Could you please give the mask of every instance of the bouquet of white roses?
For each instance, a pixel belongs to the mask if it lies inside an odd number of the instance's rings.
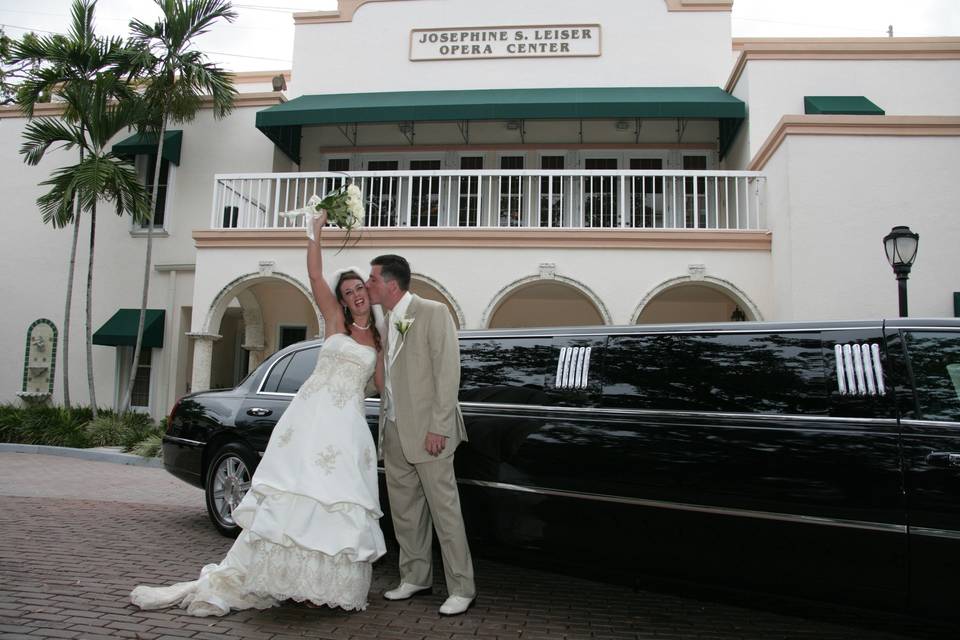
[[[326,210],[329,222],[340,228],[346,230],[348,240],[351,231],[362,228],[365,214],[360,190],[354,183],[339,186],[322,198],[316,195],[311,196],[304,207],[281,213],[280,216],[294,222],[299,215],[304,215],[307,236],[314,241],[313,225],[314,219],[320,216],[320,210]]]

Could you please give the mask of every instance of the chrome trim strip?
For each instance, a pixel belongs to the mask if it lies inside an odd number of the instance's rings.
[[[836,372],[837,372],[838,388],[841,395],[847,395],[848,391],[847,389],[843,359],[843,346],[840,344],[835,344]]]
[[[934,537],[960,540],[960,531],[911,526],[908,526],[908,533],[928,537]]]
[[[457,483],[497,489],[567,498],[616,503],[691,512],[787,522],[896,533],[907,533],[907,525],[842,519],[721,507],[617,496],[586,493],[563,490],[528,487],[503,483],[466,479],[460,479]]]
[[[857,344],[853,344],[851,348],[853,353],[855,377],[857,382],[858,395],[867,395],[867,386],[865,382],[864,367],[861,345]]]
[[[285,397],[292,398],[296,395],[295,393],[279,392],[257,392],[257,395],[272,397]]]
[[[943,427],[952,425],[955,426],[960,426],[960,422],[956,421],[946,421],[948,420],[940,421],[926,420],[908,419],[902,419],[901,422],[904,426],[920,426]]]
[[[495,403],[459,402],[461,408],[487,408],[493,410],[508,410],[525,412],[571,413],[589,413],[607,416],[665,416],[690,418],[713,417],[760,420],[761,419],[777,418],[796,421],[806,421],[879,424],[897,426],[897,418],[859,418],[781,414],[669,411],[641,409],[620,409],[589,407],[557,407],[542,405],[526,405]],[[943,425],[945,422],[928,422],[932,425]]]
[[[856,386],[855,374],[852,356],[852,347],[848,344],[843,344],[844,364],[847,376],[847,383],[850,394],[855,395],[859,392]]]
[[[200,447],[206,446],[207,443],[188,439],[172,436],[164,435],[163,440],[191,446]]]
[[[589,385],[589,375],[591,352],[592,347],[586,347],[584,357],[584,366],[583,373],[582,384],[581,388],[587,389]]]
[[[563,368],[565,356],[567,351],[568,347],[562,347],[558,359],[557,370],[555,384],[554,386],[557,388],[562,388],[563,372]]]
[[[875,383],[874,375],[875,363],[874,365],[871,349],[871,345],[866,343],[861,345],[862,356],[864,365],[864,374],[866,382],[867,390],[868,395],[874,396],[877,395],[877,387]]]
[[[605,331],[556,333],[507,333],[478,330],[464,332],[461,339],[516,338],[541,338],[545,339],[562,338],[596,338],[647,335],[727,334],[782,333],[806,333],[822,331],[834,331],[883,330],[882,323],[845,326],[813,326],[792,328],[786,327],[770,327],[760,326],[744,329],[712,329],[708,328],[698,329],[671,330],[667,328],[660,330],[647,330],[624,326],[609,326]],[[939,330],[944,329],[956,331],[958,327],[914,327],[918,329],[926,329]],[[891,327],[891,330],[897,330],[905,327]]]
[[[879,395],[885,395],[886,391],[883,376],[882,364],[880,358],[879,344],[875,343],[871,344],[872,357],[875,370],[875,377],[877,388]]]

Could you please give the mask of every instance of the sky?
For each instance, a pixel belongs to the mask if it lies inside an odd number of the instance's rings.
[[[960,36],[960,0],[735,0],[732,16],[733,37],[885,37],[891,24],[896,37]],[[233,3],[239,17],[234,23],[221,25],[198,41],[198,46],[213,61],[231,71],[254,71],[289,69],[291,65],[293,36],[292,13],[334,9],[336,0],[247,0]],[[0,24],[7,35],[16,38],[31,30],[39,32],[64,32],[69,21],[70,0],[0,0]],[[132,16],[150,22],[160,14],[152,0],[99,0],[96,9],[96,31],[103,35],[128,35],[127,25]]]

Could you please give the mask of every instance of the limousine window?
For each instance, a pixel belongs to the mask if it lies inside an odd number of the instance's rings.
[[[812,332],[773,334],[717,333],[689,334],[656,334],[612,336],[607,345],[604,370],[603,406],[656,410],[786,414],[827,414],[827,389],[819,333]]]
[[[920,419],[940,421],[960,422],[960,333],[925,331],[914,331],[905,333],[905,341],[912,370]]]
[[[300,350],[286,356],[275,364],[262,388],[262,392],[275,393],[296,393],[309,375],[313,372],[316,366],[319,348],[309,348]]]
[[[548,370],[556,363],[551,359],[552,351],[540,338],[478,338],[462,340],[460,345],[461,355],[461,384],[459,398],[461,402],[479,402],[513,404],[544,404],[544,387]]]

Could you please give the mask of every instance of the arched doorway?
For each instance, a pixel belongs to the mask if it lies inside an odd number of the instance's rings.
[[[449,310],[454,321],[455,325],[458,330],[463,327],[464,320],[462,312],[459,307],[453,299],[443,288],[440,284],[425,276],[418,274],[413,274],[411,278],[409,290],[414,294],[422,298],[443,303]]]
[[[748,305],[737,299],[729,292],[717,286],[700,282],[685,282],[668,287],[655,294],[643,307],[635,322],[641,324],[723,322],[756,319]]]
[[[194,390],[205,388],[228,388],[236,385],[249,372],[275,351],[298,341],[315,337],[321,333],[321,323],[318,311],[308,290],[296,279],[284,274],[272,273],[268,274],[251,274],[237,279],[225,286],[216,297],[207,315],[203,332],[195,337],[201,340],[195,343],[194,364]],[[196,350],[201,341],[206,344],[205,353],[198,357]],[[204,373],[205,364],[209,369],[209,376],[204,381]]]
[[[567,283],[557,280],[537,279],[531,282],[524,283],[508,291],[495,305],[487,323],[488,328],[606,325],[605,314],[584,290]]]

